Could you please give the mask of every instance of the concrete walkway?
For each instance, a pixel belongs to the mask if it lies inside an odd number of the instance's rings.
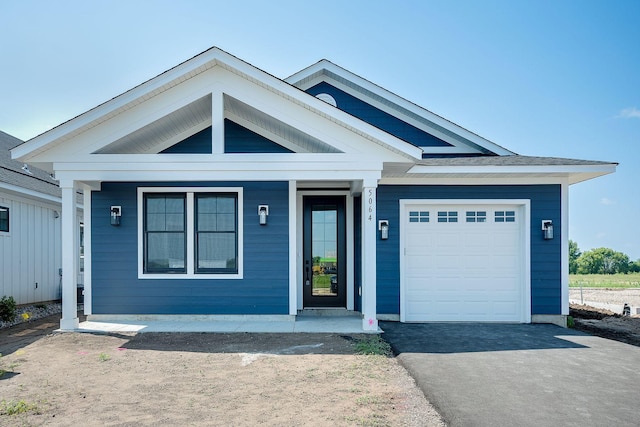
[[[400,361],[412,375],[427,397],[450,426],[640,426],[640,348],[550,325],[465,324],[447,323],[407,324],[383,321],[384,338],[390,342]]]
[[[271,319],[261,320],[239,318],[235,319],[213,320],[133,320],[129,319],[125,320],[86,321],[81,322],[76,332],[93,332],[112,333],[133,332],[137,333],[154,332],[189,332],[232,333],[244,332],[253,333],[324,333],[357,334],[365,333],[362,327],[362,318],[353,316],[296,316],[288,320],[275,320]]]

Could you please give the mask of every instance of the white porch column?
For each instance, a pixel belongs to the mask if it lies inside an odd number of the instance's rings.
[[[92,266],[91,262],[92,252],[92,242],[91,238],[92,234],[91,211],[91,196],[92,188],[87,185],[83,185],[83,212],[84,234],[84,308],[84,315],[92,315]]]
[[[76,200],[75,181],[71,180],[61,180],[60,185],[62,192],[62,216],[61,221],[62,263],[62,318],[60,322],[60,328],[63,330],[73,330],[79,327],[79,320],[77,316],[77,258],[78,258],[76,241],[77,235],[77,217]]]
[[[362,298],[363,330],[368,331],[377,331],[378,327],[376,301],[376,271],[377,221],[376,202],[377,182],[364,182],[362,194],[362,288]]]

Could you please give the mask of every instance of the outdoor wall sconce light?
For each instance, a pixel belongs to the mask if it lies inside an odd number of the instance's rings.
[[[388,239],[389,227],[389,221],[387,220],[379,220],[378,223],[378,228],[380,232],[380,236],[381,240],[386,240]]]
[[[110,224],[113,226],[119,226],[121,222],[121,215],[122,211],[121,206],[111,206],[110,209]]]
[[[267,205],[259,205],[258,208],[259,224],[262,225],[266,225],[267,223],[267,218],[269,214],[269,206]]]
[[[545,240],[550,240],[554,238],[553,225],[552,220],[542,220],[542,226],[543,236]]]

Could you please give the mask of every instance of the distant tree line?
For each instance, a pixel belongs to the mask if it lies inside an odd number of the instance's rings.
[[[640,272],[640,259],[635,261],[630,261],[629,257],[625,254],[608,248],[599,248],[593,249],[583,252],[581,252],[576,242],[569,240],[569,270],[570,274],[604,274],[629,273]]]

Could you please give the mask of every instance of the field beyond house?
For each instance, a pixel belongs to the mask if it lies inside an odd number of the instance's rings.
[[[569,275],[569,286],[572,287],[599,288],[640,288],[640,273],[630,273],[628,274],[613,274],[609,275],[603,274],[573,274]]]

